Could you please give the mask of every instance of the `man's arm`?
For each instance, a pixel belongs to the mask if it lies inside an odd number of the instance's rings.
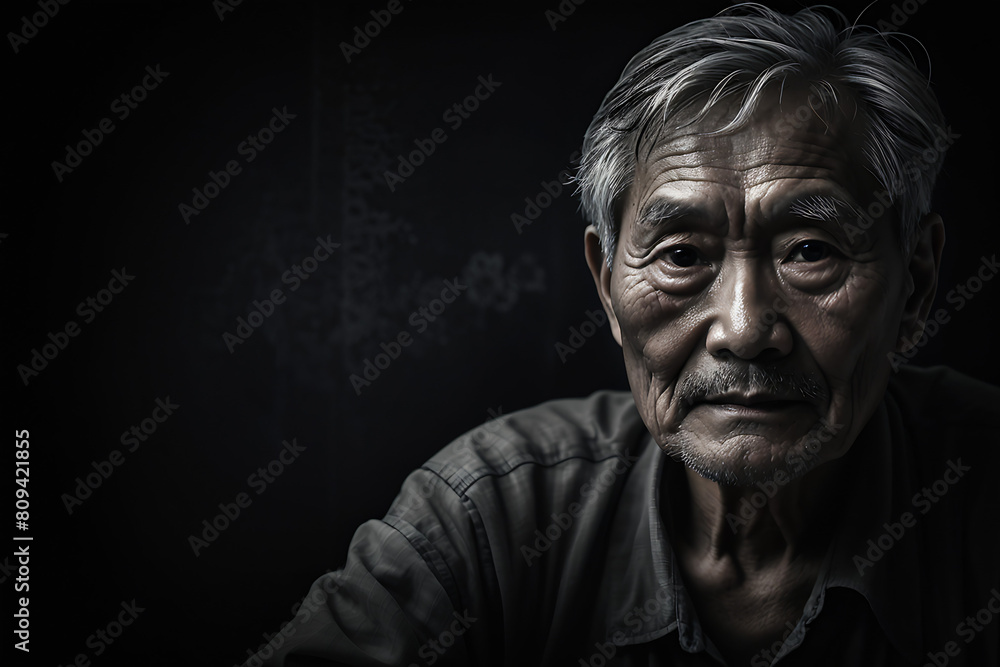
[[[460,496],[436,474],[421,468],[410,475],[383,521],[366,521],[353,536],[345,566],[316,580],[296,616],[269,645],[245,663],[245,667],[294,667],[309,665],[409,665],[485,664],[488,656],[498,661],[502,658],[487,651],[488,634],[497,631],[496,621],[484,621],[497,587],[478,514],[467,496]]]

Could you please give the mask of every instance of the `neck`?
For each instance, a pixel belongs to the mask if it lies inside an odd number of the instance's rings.
[[[661,496],[664,515],[686,589],[690,594],[699,619],[708,636],[731,664],[749,664],[765,648],[781,642],[801,614],[818,577],[839,506],[838,496],[849,473],[844,457],[821,465],[800,478],[780,485],[774,482],[744,487],[724,486],[704,478],[681,464],[665,460],[671,480],[660,487],[672,497]]]
[[[843,458],[821,465],[799,478],[780,485],[773,480],[749,486],[724,486],[703,477],[688,468],[683,468],[684,484],[674,490],[686,494],[690,503],[674,504],[675,536],[688,552],[718,566],[728,563],[739,571],[749,573],[788,565],[802,558],[823,557],[830,524],[835,518],[837,489],[844,489],[845,465]]]

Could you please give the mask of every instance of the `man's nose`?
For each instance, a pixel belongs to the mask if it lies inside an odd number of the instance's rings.
[[[708,331],[706,345],[709,352],[715,356],[725,356],[729,355],[748,360],[764,357],[780,358],[791,352],[793,339],[786,316],[788,305],[776,283],[776,279],[765,275],[763,271],[757,270],[752,260],[740,260],[724,268],[710,292],[711,305],[707,314],[712,320]]]

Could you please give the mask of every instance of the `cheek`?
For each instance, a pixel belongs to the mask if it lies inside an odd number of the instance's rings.
[[[873,271],[858,271],[836,292],[818,297],[799,296],[789,311],[789,316],[804,345],[824,376],[831,393],[831,410],[838,413],[837,418],[866,421],[883,393],[888,377],[888,354],[893,348],[900,317],[901,307],[894,284],[884,278],[885,273]]]
[[[634,370],[648,376],[652,375],[661,382],[672,383],[692,352],[701,332],[697,320],[689,310],[693,298],[679,298],[657,289],[638,274],[622,271],[614,280],[613,293],[619,295],[613,305],[621,328],[623,348],[630,375]]]
[[[868,360],[873,355],[882,356],[892,347],[900,318],[900,301],[894,297],[895,287],[879,270],[856,271],[837,291],[821,296],[800,298],[794,309],[797,315],[796,327],[817,360],[832,377],[839,378],[849,377],[855,369],[859,360]]]
[[[692,298],[685,299],[666,294],[638,276],[623,271],[617,278],[619,282],[613,286],[618,297],[613,304],[621,329],[623,354],[629,382],[640,413],[646,423],[657,436],[675,429],[678,415],[673,399],[677,378],[687,363],[693,356],[703,331],[692,311]]]

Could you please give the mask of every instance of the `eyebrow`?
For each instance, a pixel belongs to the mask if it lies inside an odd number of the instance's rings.
[[[793,200],[786,210],[789,215],[807,219],[830,223],[842,227],[845,221],[861,219],[862,215],[853,203],[840,197],[828,195],[811,195]],[[686,216],[696,215],[702,211],[696,206],[661,197],[651,201],[643,207],[634,222],[639,227],[652,228],[675,221]]]
[[[692,213],[696,210],[692,206],[680,203],[663,198],[657,198],[644,206],[636,218],[635,222],[638,226],[651,228],[663,223],[671,221]]]
[[[860,217],[860,213],[854,205],[838,197],[822,195],[814,195],[804,198],[795,200],[787,210],[789,214],[808,219],[839,224],[846,219],[855,219]]]

